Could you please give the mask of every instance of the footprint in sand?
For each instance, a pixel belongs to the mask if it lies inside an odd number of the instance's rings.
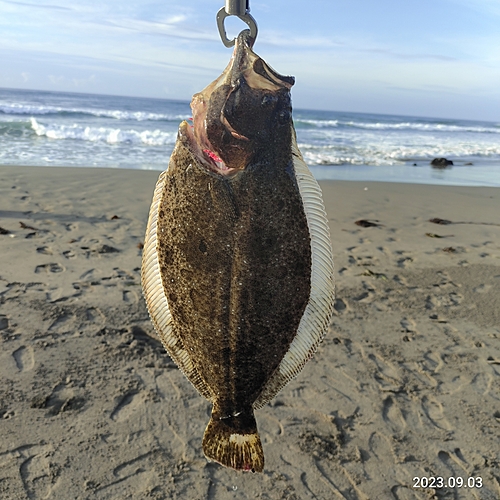
[[[368,441],[369,450],[380,460],[386,461],[395,456],[394,450],[388,437],[378,432],[373,432],[370,437]]]
[[[92,268],[83,273],[79,278],[81,280],[86,281],[90,280],[97,279],[96,276],[99,272],[99,270]]]
[[[433,425],[438,428],[444,430],[448,431],[452,430],[452,427],[446,418],[444,414],[443,408],[440,402],[435,399],[431,397],[424,396],[422,400],[422,407],[426,415]]]
[[[47,263],[49,264],[37,265],[35,269],[35,273],[40,273],[44,272],[49,273],[59,273],[64,271],[64,267],[61,265],[57,263]]]
[[[489,373],[480,373],[475,375],[471,383],[471,384],[481,395],[485,396],[489,394],[491,390],[492,385],[494,381],[494,377]],[[496,396],[493,393],[490,394],[494,397]],[[496,399],[500,399],[500,398],[496,397]]]
[[[22,372],[32,370],[34,366],[34,355],[33,350],[31,346],[23,346],[13,352],[13,356],[18,370]]]
[[[94,323],[101,324],[105,322],[105,316],[98,308],[90,307],[85,312],[85,320],[91,323]]]
[[[465,388],[469,387],[471,380],[468,376],[460,375],[455,377],[450,381],[443,383],[440,387],[440,393],[445,394],[454,394],[460,392]]]
[[[9,320],[7,316],[5,315],[0,315],[0,330],[4,330],[8,328],[9,326]]]
[[[66,383],[62,382],[55,386],[49,394],[46,392],[39,393],[31,399],[31,408],[38,409],[48,409],[46,416],[53,417],[65,412],[82,410],[81,409],[85,406],[86,400],[81,389],[74,389],[71,385],[71,379]]]
[[[377,382],[381,387],[382,390],[392,390],[396,391],[400,389],[403,384],[400,377],[398,370],[379,355],[369,354],[368,357],[375,365],[377,369],[374,377]]]
[[[50,452],[49,446],[34,446],[29,450],[30,456],[23,461],[19,469],[23,485],[27,498],[35,500],[51,498],[55,486],[54,481],[54,476],[48,456]]]
[[[412,490],[409,486],[403,485],[396,485],[391,488],[391,492],[394,500],[419,500],[423,497],[418,497]]]
[[[437,274],[437,278],[439,278],[439,282],[433,284],[434,287],[437,287],[445,289],[450,289],[456,290],[456,289],[461,287],[463,285],[455,283],[451,278],[447,272],[443,271],[438,271]]]
[[[450,306],[454,307],[459,306],[462,302],[464,298],[463,295],[453,292],[451,293],[450,293],[448,297],[449,303]]]
[[[148,466],[140,467],[138,464],[144,461],[154,454],[154,451],[149,451],[144,454],[131,460],[125,462],[119,465],[113,469],[113,475],[120,478],[133,476],[138,474],[139,472],[143,472],[151,468]]]
[[[412,264],[414,260],[412,257],[402,257],[404,258],[400,258],[397,262],[398,267],[405,268]]]
[[[441,304],[441,300],[440,302],[439,298],[434,295],[428,295],[426,298],[425,304],[425,308],[428,310],[433,310],[431,309],[438,308]]]
[[[342,268],[338,270],[337,274],[341,276],[345,274],[345,273],[349,274],[353,271],[349,268],[343,267]]]
[[[450,476],[459,477],[468,476],[470,471],[468,469],[468,464],[463,455],[460,448],[456,448],[453,452],[442,450],[438,452],[438,457],[441,462],[450,470]]]
[[[424,369],[429,371],[434,374],[439,372],[444,365],[444,362],[441,355],[437,353],[432,351],[428,351],[428,352],[424,354],[423,359],[421,365]]]
[[[349,309],[348,303],[344,299],[338,298],[336,300],[335,298],[334,308],[335,312],[340,315],[346,313]]]
[[[62,313],[59,317],[57,317],[53,323],[49,326],[48,331],[66,332],[71,330],[76,325],[76,320],[74,316],[66,313]]]
[[[136,411],[143,405],[143,399],[138,391],[130,391],[120,398],[119,399],[117,404],[109,417],[113,420],[119,422],[123,421],[127,419]]]
[[[359,302],[368,303],[373,301],[376,297],[377,292],[376,288],[375,288],[366,282],[363,282],[362,286],[364,290],[361,294],[354,298],[355,301]]]
[[[377,250],[387,256],[390,256],[390,252],[391,253],[389,249],[383,246],[379,246],[375,248],[377,249]]]
[[[305,387],[304,386],[300,386],[291,390],[291,396],[295,398],[300,398],[304,396]]]
[[[109,482],[105,482],[94,489],[94,493],[106,491],[102,498],[121,498],[124,490],[130,494],[129,498],[137,498],[142,497],[141,493],[145,484],[153,484],[156,480],[157,471],[155,471],[155,464],[158,460],[158,451],[149,451],[131,460],[121,463],[112,470],[107,479]],[[93,483],[90,481],[86,481],[86,486]],[[100,499],[102,494],[98,495]]]
[[[394,400],[392,396],[388,396],[383,402],[382,415],[383,420],[391,426],[394,431],[402,432],[407,426],[405,418],[401,409],[399,406],[398,402]]]
[[[396,274],[393,278],[394,281],[403,286],[409,287],[408,281],[405,277],[397,275]]]
[[[136,293],[134,291],[128,290],[126,290],[122,292],[122,298],[124,302],[131,303],[135,303],[138,301],[138,297]]]
[[[365,256],[350,256],[349,259],[349,263],[354,264],[358,266],[375,266],[379,264],[379,260],[372,256],[368,255],[363,255]]]
[[[404,317],[400,322],[400,324],[404,332],[409,333],[417,333],[416,325],[415,320]]]
[[[447,295],[443,295],[439,297],[435,296],[428,296],[425,305],[426,309],[431,310],[436,307],[454,308],[460,306],[463,301],[464,297],[460,293],[452,292]]]
[[[38,253],[46,255],[52,255],[53,253],[51,249],[49,247],[45,246],[40,246],[42,247],[38,247],[36,250]]]
[[[71,231],[78,229],[79,225],[74,223],[65,223],[67,224],[63,224],[63,226],[68,232]]]

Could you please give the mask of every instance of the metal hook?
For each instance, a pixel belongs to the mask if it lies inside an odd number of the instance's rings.
[[[230,40],[228,39],[224,24],[226,17],[233,15],[235,15],[249,26],[250,30],[250,36],[254,43],[257,36],[258,28],[255,19],[250,15],[249,0],[226,0],[226,6],[220,9],[216,16],[217,24],[222,42],[226,47],[230,47],[234,46],[236,39]]]

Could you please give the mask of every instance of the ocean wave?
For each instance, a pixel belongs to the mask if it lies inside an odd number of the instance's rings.
[[[445,132],[491,133],[500,134],[500,126],[494,127],[459,125],[432,123],[404,122],[395,123],[381,122],[373,122],[375,123],[356,121],[328,120],[317,120],[296,118],[294,121],[298,129],[305,124],[305,128],[313,127],[316,128],[354,128],[372,130],[404,130],[428,132]]]
[[[294,118],[294,122],[295,126],[305,125],[319,128],[328,127],[337,127],[339,123],[339,120],[318,120],[298,118]]]
[[[500,128],[475,126],[452,125],[448,124],[430,123],[413,123],[409,122],[393,123],[367,123],[350,121],[345,123],[346,126],[365,129],[386,130],[416,130],[426,132],[456,132],[489,133],[500,133]]]
[[[479,159],[500,159],[500,145],[460,143],[446,143],[433,146],[423,145],[402,146],[388,143],[364,144],[360,146],[335,145],[321,146],[305,143],[298,143],[307,165],[402,165],[411,162],[428,162],[437,157],[445,157],[452,160],[473,161]]]
[[[175,121],[184,120],[189,118],[189,114],[167,114],[138,111],[112,110],[84,108],[68,108],[52,106],[12,103],[0,103],[0,113],[8,115],[80,115],[99,117],[113,118],[119,120],[142,121]]]
[[[31,126],[37,136],[44,136],[48,138],[62,140],[67,139],[88,141],[95,142],[105,142],[109,144],[131,143],[132,144],[144,144],[150,146],[157,146],[170,145],[175,143],[177,134],[172,132],[166,132],[159,130],[147,130],[143,131],[115,129],[111,128],[82,126],[77,124],[69,125],[45,125],[38,123],[36,119],[31,117]]]

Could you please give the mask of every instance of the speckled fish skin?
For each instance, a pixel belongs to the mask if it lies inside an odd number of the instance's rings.
[[[143,256],[143,287],[148,308],[157,332],[170,355],[201,394],[213,403],[212,417],[203,437],[203,449],[207,458],[238,470],[263,471],[264,457],[253,410],[268,402],[302,367],[315,350],[330,320],[333,304],[333,266],[327,225],[319,189],[307,175],[296,172],[304,165],[296,145],[291,113],[290,89],[294,78],[280,76],[252,51],[248,31],[238,37],[232,60],[220,78],[192,98],[193,129],[185,121],[180,126],[178,140],[167,170],[160,176],[151,208]],[[311,224],[321,225],[320,265],[314,257],[318,230],[311,231]],[[312,300],[312,287],[324,287],[320,301]],[[324,283],[315,285],[313,262]],[[323,219],[317,222],[310,210],[318,212]],[[324,307],[317,320],[317,307]],[[304,317],[312,317],[312,328]]]

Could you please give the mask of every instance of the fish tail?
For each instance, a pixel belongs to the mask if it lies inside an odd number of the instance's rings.
[[[261,441],[252,409],[234,416],[221,418],[213,413],[205,431],[203,439],[203,450],[206,457],[224,466],[239,470],[257,472],[262,472],[264,465],[264,456]]]

